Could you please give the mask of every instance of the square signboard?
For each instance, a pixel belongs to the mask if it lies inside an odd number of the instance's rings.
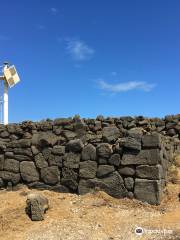
[[[17,84],[20,80],[20,79],[17,73],[15,66],[13,66],[15,65],[11,66],[4,70],[4,74],[5,78],[7,81],[10,88]]]

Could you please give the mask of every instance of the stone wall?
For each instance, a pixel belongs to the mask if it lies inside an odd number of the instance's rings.
[[[73,118],[62,118],[37,122],[26,121],[19,124],[10,124],[6,126],[0,125],[0,188],[11,187],[16,189],[19,183],[23,183],[32,188],[47,189],[62,192],[72,192],[82,194],[99,189],[103,190],[112,196],[119,198],[124,197],[135,198],[153,204],[159,204],[167,181],[168,166],[172,163],[172,155],[175,151],[179,151],[180,119],[180,115],[167,116],[163,119],[154,118],[148,119],[141,116],[133,118],[132,117],[106,118],[99,116],[95,119],[80,119],[77,115]]]

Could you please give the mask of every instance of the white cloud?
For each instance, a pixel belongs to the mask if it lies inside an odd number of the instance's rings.
[[[122,83],[114,84],[110,84],[101,79],[99,79],[98,82],[99,87],[103,90],[108,91],[112,93],[126,92],[132,90],[141,90],[147,92],[151,91],[156,85],[157,84],[150,84],[146,82],[142,81],[131,81]]]
[[[56,15],[58,13],[58,9],[54,7],[53,8],[52,6],[50,10],[53,15]]]
[[[91,59],[94,54],[95,51],[84,42],[80,40],[68,39],[67,41],[66,39],[67,47],[67,51],[74,60],[78,61],[82,61]]]

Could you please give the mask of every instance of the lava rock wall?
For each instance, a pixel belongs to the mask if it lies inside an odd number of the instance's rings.
[[[167,181],[168,166],[170,165],[172,160],[171,156],[175,151],[179,151],[180,115],[168,116],[163,119],[148,119],[141,116],[134,118],[130,117],[112,118],[106,118],[99,116],[95,119],[81,119],[77,115],[73,118],[62,118],[37,122],[26,121],[19,124],[10,124],[6,126],[0,125],[0,188],[10,187],[16,189],[19,183],[27,184],[30,188],[47,189],[62,192],[72,192],[82,194],[96,190],[102,190],[114,197],[120,198],[124,197],[135,198],[153,204],[159,204]]]

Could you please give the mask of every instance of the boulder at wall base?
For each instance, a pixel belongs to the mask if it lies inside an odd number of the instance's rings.
[[[122,177],[120,176],[118,172],[113,172],[107,177],[100,179],[97,178],[93,179],[89,179],[87,180],[81,179],[79,183],[78,190],[79,194],[84,194],[93,191],[93,189],[98,189],[104,191],[110,195],[114,197],[119,198],[126,197],[128,192],[125,187],[124,184]]]
[[[160,204],[162,193],[161,181],[155,180],[140,179],[136,178],[135,181],[134,192],[135,198],[136,198],[141,201],[156,205]]]
[[[81,158],[83,161],[90,160],[94,160],[95,162],[96,158],[96,148],[91,144],[89,144],[83,148]]]
[[[49,207],[48,199],[41,194],[37,193],[31,193],[29,194],[28,194],[26,202],[26,212],[33,222],[34,221],[40,221],[44,220],[44,214]]]
[[[39,174],[35,166],[34,162],[26,161],[24,161],[20,163],[20,172],[22,179],[26,182],[32,182],[39,181]]]

